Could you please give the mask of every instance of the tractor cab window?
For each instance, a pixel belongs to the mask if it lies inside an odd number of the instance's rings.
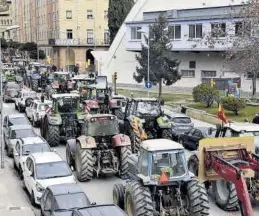
[[[160,113],[160,107],[159,102],[155,101],[141,101],[137,103],[136,111],[136,115],[138,116],[145,115],[159,115]]]
[[[148,176],[148,151],[147,151],[143,149],[140,150],[139,164],[138,162],[139,166],[139,172],[145,176]]]
[[[65,112],[75,112],[77,108],[77,98],[73,98],[69,97],[70,98],[59,98],[57,102],[58,108],[59,111],[64,113]]]
[[[88,122],[86,130],[86,134],[89,136],[105,136],[114,135],[119,133],[119,129],[118,122],[116,118],[112,119],[96,118],[90,118],[92,119]]]
[[[182,150],[181,152],[159,153],[161,152],[154,153],[152,159],[152,176],[160,176],[164,171],[169,177],[170,178],[179,177],[185,174],[186,173],[186,169],[184,165],[184,153]]]

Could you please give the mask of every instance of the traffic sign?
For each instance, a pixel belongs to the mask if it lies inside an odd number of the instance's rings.
[[[150,81],[146,81],[145,83],[145,87],[149,89],[150,88],[152,88],[152,82]]]

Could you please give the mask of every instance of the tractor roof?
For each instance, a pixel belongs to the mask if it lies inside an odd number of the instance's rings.
[[[142,149],[143,148],[148,151],[164,151],[175,150],[179,150],[184,149],[182,145],[178,143],[171,140],[165,139],[153,139],[151,140],[147,140],[143,141],[142,145]]]
[[[54,99],[65,97],[74,97],[78,98],[79,96],[80,95],[73,93],[75,94],[68,93],[64,93],[66,94],[53,94],[52,97]]]
[[[92,114],[90,115],[85,115],[85,120],[90,120],[92,118],[97,118],[108,117],[112,117],[116,118],[116,116],[111,114]]]
[[[44,100],[44,102],[43,102],[40,100],[34,100],[33,102],[37,104],[50,104],[53,102],[50,100]]]
[[[252,123],[248,123],[244,122],[245,123],[240,122],[236,122],[234,123],[230,123],[225,125],[224,127],[226,127],[232,129],[234,131],[239,132],[244,131],[249,132],[253,132],[258,131],[259,133],[259,125],[257,124]]]
[[[133,100],[138,101],[158,101],[158,99],[154,98],[133,98]]]
[[[91,78],[86,74],[82,74],[75,76],[71,79],[74,80],[95,80],[95,78]]]
[[[53,74],[65,75],[69,75],[69,72],[57,71],[59,72],[54,72]]]

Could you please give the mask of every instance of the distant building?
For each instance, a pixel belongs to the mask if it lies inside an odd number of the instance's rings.
[[[1,37],[4,38],[8,39],[12,38],[12,35],[10,31],[4,32],[8,27],[13,25],[12,14],[12,1],[10,0],[0,0],[0,27]]]
[[[71,1],[63,0],[13,0],[14,2],[15,13],[13,15],[15,23],[21,27],[17,32],[17,40],[20,42],[37,42],[39,49],[44,50],[47,56],[51,57],[51,62],[58,66],[57,67],[66,69],[68,65],[71,70],[73,66],[78,63],[81,71],[85,71],[86,62],[90,62],[92,70],[95,70],[95,63],[90,51],[97,50],[107,50],[109,46],[108,15],[108,0],[93,0],[89,1],[83,0],[75,0]]]
[[[240,9],[242,1],[212,0],[203,1],[199,0],[183,0],[178,2],[165,0],[165,4],[159,5],[159,0],[138,0],[126,19],[109,50],[107,53],[103,53],[93,52],[97,60],[101,58],[106,60],[102,69],[111,78],[113,72],[118,72],[118,83],[131,84],[137,84],[134,80],[132,75],[136,68],[137,64],[135,57],[137,53],[141,50],[141,44],[145,43],[144,37],[138,30],[142,30],[148,33],[148,26],[153,23],[158,16],[162,13],[168,18],[170,32],[172,32],[171,37],[172,51],[176,59],[181,60],[180,70],[183,78],[172,86],[179,87],[191,88],[201,83],[202,78],[229,77],[236,77],[241,75],[241,89],[244,91],[251,91],[251,74],[248,72],[244,72],[225,64],[223,54],[231,45],[226,38],[228,34],[233,36],[238,33],[237,29],[240,25],[241,17],[230,18],[232,14]],[[213,47],[200,41],[204,34],[211,34],[211,30],[216,27],[221,28],[221,34],[220,39]]]

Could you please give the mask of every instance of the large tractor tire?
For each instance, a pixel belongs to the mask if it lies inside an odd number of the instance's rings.
[[[32,90],[37,92],[38,90],[38,80],[32,79],[31,82],[31,86]]]
[[[199,180],[193,180],[187,184],[187,191],[189,202],[189,211],[190,215],[195,216],[202,216],[209,215],[209,202],[208,195],[205,188],[204,184],[201,184],[197,181]]]
[[[124,118],[124,115],[121,109],[114,109],[113,112],[116,117],[121,120],[125,119]]]
[[[124,194],[125,190],[123,185],[120,183],[116,183],[113,188],[113,203],[118,206],[122,209],[124,209]]]
[[[130,137],[131,143],[131,148],[133,153],[137,153],[139,151],[141,143],[141,141],[140,137],[136,134],[134,132],[129,122],[128,122],[126,123],[125,124],[125,131],[127,131],[127,135]]]
[[[127,183],[125,190],[125,202],[124,200],[125,207],[125,211],[128,216],[148,216],[153,215],[154,211],[154,209],[151,195],[150,191],[148,187],[144,187],[141,183],[137,181],[135,181]]]
[[[79,143],[77,143],[76,149],[75,158],[76,174],[79,181],[82,182],[89,180],[90,180],[93,178],[94,166],[95,160],[94,162],[94,157],[92,149],[82,149]]]
[[[60,133],[59,126],[49,125],[48,123],[46,134],[46,139],[49,144],[51,147],[58,146],[60,142]]]
[[[128,173],[128,156],[132,154],[132,152],[130,146],[122,146],[124,147],[120,147],[119,152],[120,150],[120,167],[119,176],[123,179],[127,179]]]
[[[235,187],[235,186],[233,183],[223,180],[212,181],[212,189],[214,196],[215,201],[218,206],[222,209],[226,211],[230,211],[237,210],[239,207],[238,199],[237,194]]]

